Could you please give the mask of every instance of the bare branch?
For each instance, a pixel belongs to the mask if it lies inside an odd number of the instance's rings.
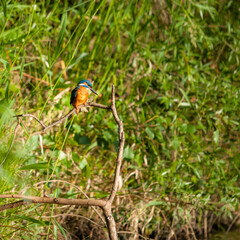
[[[96,206],[103,207],[107,204],[106,200],[98,199],[68,199],[62,198],[46,197],[28,196],[23,195],[19,194],[2,194],[4,195],[0,195],[0,198],[5,198],[24,199],[22,200],[28,203],[46,203],[51,204],[68,205],[72,205],[91,206]]]
[[[116,195],[117,190],[119,181],[120,181],[120,173],[123,157],[123,152],[125,141],[125,136],[123,126],[123,122],[119,119],[116,108],[115,103],[115,89],[113,84],[112,89],[112,104],[111,108],[114,118],[118,125],[119,136],[119,140],[118,153],[117,158],[115,171],[114,182],[112,188],[111,194],[109,198],[109,201],[112,203]]]
[[[42,130],[45,131],[46,131],[46,130],[51,128],[64,120],[70,116],[75,112],[75,109],[72,109],[70,112],[58,120],[51,124],[47,126]]]
[[[112,107],[110,106],[104,105],[93,102],[90,102],[86,103],[86,106],[91,106],[104,109],[109,109]]]
[[[0,211],[6,210],[9,209],[18,207],[23,205],[26,203],[22,200],[19,201],[3,205],[0,206]]]
[[[15,118],[16,116],[19,120],[20,117],[32,117],[33,118],[41,124],[42,128],[46,128],[46,125],[39,119],[35,116],[31,114],[22,114],[14,116]]]
[[[69,182],[62,180],[49,180],[51,181],[47,180],[49,181],[42,181],[34,184],[35,186],[46,183],[51,182],[59,182],[66,183],[74,187],[80,191],[78,192],[80,192],[88,199],[89,199],[88,195],[83,191],[82,190],[82,189],[75,185]],[[96,213],[100,218],[105,225],[106,225],[106,223],[103,218],[94,206],[91,206]]]
[[[35,116],[31,114],[24,114],[16,115],[15,118],[16,116],[19,120],[20,117],[31,117],[35,119],[42,127],[42,130],[40,131],[34,132],[30,135],[36,135],[44,133],[47,130],[51,128],[60,123],[69,117],[74,113],[76,112],[76,110],[75,108],[70,111],[64,116],[58,120],[49,125],[47,125],[40,120],[40,119]],[[79,108],[83,107],[95,107],[105,109],[111,109],[111,106],[108,106],[92,102],[87,102],[86,105],[80,105]]]
[[[109,236],[111,240],[117,240],[117,237],[116,224],[111,212],[112,204],[117,192],[119,184],[120,178],[120,173],[123,157],[123,152],[125,140],[125,136],[123,128],[123,124],[119,117],[118,116],[115,103],[115,88],[113,84],[112,89],[112,103],[111,108],[114,118],[118,125],[119,139],[119,144],[117,158],[115,171],[114,180],[111,193],[106,205],[102,208],[105,216],[106,217],[106,221],[108,226]]]

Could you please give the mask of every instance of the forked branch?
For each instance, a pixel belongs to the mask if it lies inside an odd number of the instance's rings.
[[[15,117],[19,118],[17,119],[24,117],[31,117],[35,119],[42,127],[42,130],[40,131],[35,132],[30,135],[36,135],[41,134],[45,132],[49,129],[60,123],[69,117],[74,113],[76,112],[76,110],[75,108],[70,111],[64,116],[58,120],[49,125],[45,125],[40,119],[35,116],[31,114],[26,114],[16,115]],[[89,102],[85,104],[87,105],[80,105],[79,108],[84,107],[82,106],[91,107],[95,107],[105,109],[110,109],[111,107],[112,106],[108,106],[92,102]]]
[[[125,136],[123,127],[123,123],[120,119],[117,113],[115,102],[115,88],[113,84],[112,89],[112,102],[111,106],[108,106],[91,102],[87,103],[86,106],[99,108],[106,109],[111,109],[114,118],[118,126],[119,143],[115,171],[113,186],[108,199],[72,199],[58,198],[48,197],[28,196],[17,194],[6,194],[0,195],[0,198],[23,199],[17,202],[7,204],[0,206],[0,211],[20,206],[26,204],[33,203],[54,204],[67,205],[90,206],[97,206],[102,208],[108,226],[109,236],[111,240],[117,240],[117,236],[116,225],[115,221],[112,215],[112,204],[115,198],[116,194],[118,190],[120,179],[120,173],[123,157],[123,152],[125,140]],[[17,115],[18,123],[15,129],[13,139],[10,147],[8,153],[9,153],[12,147],[13,143],[17,130],[17,129],[20,124],[20,118],[25,117],[33,117],[42,127],[42,131],[34,132],[33,135],[44,133],[49,129],[62,122],[77,110],[73,109],[63,117],[48,126],[35,116],[30,114]]]

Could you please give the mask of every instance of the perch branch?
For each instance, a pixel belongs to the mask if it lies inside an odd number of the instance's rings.
[[[37,135],[43,133],[49,129],[60,123],[69,117],[74,113],[76,112],[76,110],[75,108],[70,111],[64,116],[58,120],[49,125],[47,125],[40,120],[40,119],[35,116],[31,114],[22,114],[14,116],[15,118],[16,116],[19,120],[20,117],[31,117],[35,119],[42,127],[42,130],[40,131],[35,132],[30,135]],[[84,106],[87,107],[95,107],[105,109],[110,109],[111,107],[112,106],[108,106],[92,102],[88,102],[87,104],[86,102],[86,106],[82,104],[78,107],[80,108]]]

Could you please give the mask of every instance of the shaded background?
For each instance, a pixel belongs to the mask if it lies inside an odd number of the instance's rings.
[[[0,13],[0,135],[1,139],[0,160],[4,159],[10,146],[16,121],[12,116],[30,112],[48,124],[64,116],[73,107],[69,105],[71,91],[82,78],[91,79],[95,90],[100,93],[100,97],[90,100],[110,105],[112,83],[116,86],[118,112],[125,125],[126,143],[122,170],[123,186],[118,193],[114,212],[118,227],[121,239],[142,239],[141,236],[153,239],[180,236],[191,239],[214,229],[227,229],[235,224],[239,215],[239,166],[240,162],[239,141],[239,79],[240,3],[236,1],[215,0],[201,1],[57,1],[1,1]],[[12,150],[1,168],[0,193],[16,193],[75,198],[83,197],[76,188],[66,183],[50,181],[60,180],[77,185],[91,197],[99,198],[108,196],[113,179],[117,144],[117,129],[111,114],[102,109],[90,109],[70,119],[44,134],[30,137],[31,133],[40,129],[38,123],[28,118],[22,120]],[[79,214],[102,224],[99,218],[92,209],[68,207],[33,205],[1,213],[1,224],[7,226],[0,229],[1,236],[30,239],[50,236],[56,239],[84,239],[104,239],[105,231],[86,220],[72,215]],[[45,186],[41,181],[49,181]],[[1,199],[2,204],[8,202]]]

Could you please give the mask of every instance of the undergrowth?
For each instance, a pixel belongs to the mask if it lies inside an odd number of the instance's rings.
[[[91,197],[99,198],[108,196],[113,178],[117,144],[117,130],[112,115],[101,109],[90,109],[77,115],[44,134],[31,137],[31,133],[39,129],[38,123],[28,118],[22,119],[12,149],[6,158],[13,137],[13,132],[17,123],[14,115],[25,113],[34,114],[48,124],[58,119],[70,110],[70,92],[81,78],[90,78],[99,97],[91,100],[107,105],[111,96],[111,84],[116,86],[118,112],[124,123],[126,139],[122,172],[123,186],[119,192],[114,209],[120,239],[160,239],[180,237],[192,239],[218,228],[228,228],[239,213],[239,167],[240,161],[239,108],[240,104],[239,79],[240,75],[239,60],[240,22],[238,1],[217,0],[167,1],[43,1],[1,1],[0,11],[0,134],[1,138],[0,155],[1,162],[7,158],[0,169],[0,193],[15,193],[53,196],[69,198],[84,197],[73,184],[79,187]],[[94,231],[95,225],[78,217],[84,216],[99,224],[103,224],[92,209],[54,206],[26,205],[2,212],[0,234],[3,239],[84,239],[103,239],[104,227]],[[72,222],[80,222],[81,227],[72,229]],[[1,198],[1,204],[11,202]]]

